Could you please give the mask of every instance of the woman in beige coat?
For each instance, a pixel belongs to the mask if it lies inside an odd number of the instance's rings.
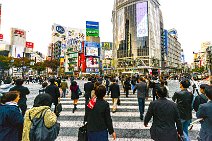
[[[47,128],[51,128],[56,122],[57,121],[57,117],[54,112],[53,113],[50,109],[52,103],[51,96],[48,94],[40,94],[35,98],[33,108],[30,109],[26,111],[25,117],[24,120],[24,125],[22,137],[22,141],[30,141],[29,136],[29,134],[32,123],[29,117],[30,116],[32,120],[35,117],[40,117],[43,112],[46,111],[46,113],[44,117],[44,123]]]

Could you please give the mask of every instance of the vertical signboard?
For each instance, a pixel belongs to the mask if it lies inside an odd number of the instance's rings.
[[[137,37],[143,37],[148,36],[148,18],[147,20],[148,16],[147,18],[148,13],[147,8],[148,8],[148,4],[147,2],[143,2],[141,3],[137,3],[136,6],[136,14],[137,30]]]
[[[117,12],[117,21],[118,33],[117,37],[118,35],[118,41],[124,40],[125,38],[125,22],[124,18],[125,20],[124,15],[124,8],[123,8]]]

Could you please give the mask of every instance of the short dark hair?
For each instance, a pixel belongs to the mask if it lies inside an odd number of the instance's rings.
[[[46,82],[42,83],[42,87],[45,88],[48,84],[49,83]]]
[[[200,87],[201,89],[205,89],[206,88],[210,86],[206,84],[201,84]]]
[[[77,84],[77,82],[76,81],[72,81],[71,84],[71,86],[76,86]]]
[[[52,78],[48,81],[52,84],[54,84],[55,80],[56,79]]]
[[[88,81],[92,81],[92,78],[90,77],[89,76]]]
[[[34,102],[34,103],[33,107],[46,106],[47,106],[51,107],[52,103],[52,98],[49,94],[45,93],[46,94],[40,94],[35,97]]]
[[[15,82],[16,85],[21,86],[23,83],[24,82],[23,79],[17,79]]]
[[[212,100],[212,86],[211,85],[205,88],[205,93],[207,97],[211,100]]]
[[[191,85],[189,80],[187,79],[185,79],[181,81],[180,84],[182,84],[183,88],[189,88],[190,84]]]
[[[5,104],[7,102],[14,101],[18,96],[19,94],[20,96],[20,92],[18,91],[12,91],[8,92],[4,94],[3,95],[1,98],[1,103]]]
[[[168,93],[167,89],[165,88],[167,87],[161,86],[160,86],[156,88],[156,91],[158,96],[163,98],[167,97]]]
[[[96,95],[98,99],[103,99],[103,98],[106,94],[106,87],[104,85],[100,85],[96,87],[98,88],[95,89],[95,95]]]

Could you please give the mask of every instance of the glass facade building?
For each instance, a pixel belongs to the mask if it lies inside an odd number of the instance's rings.
[[[160,21],[160,15],[159,2],[156,0],[115,0],[114,5],[113,14],[112,12],[113,18],[113,52],[114,62],[113,64],[116,69],[121,70],[124,68],[125,71],[136,70],[140,72],[145,69],[156,68],[161,68],[161,44]]]

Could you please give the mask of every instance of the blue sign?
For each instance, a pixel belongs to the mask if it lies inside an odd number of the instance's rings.
[[[65,29],[61,26],[56,26],[56,31],[61,34],[65,33]]]
[[[99,29],[99,22],[90,21],[86,21],[86,28],[89,29]]]
[[[85,47],[96,47],[100,48],[100,43],[94,42],[85,42]]]
[[[164,39],[164,48],[167,56],[168,54],[168,31],[166,30],[164,30],[164,35],[163,33]]]

